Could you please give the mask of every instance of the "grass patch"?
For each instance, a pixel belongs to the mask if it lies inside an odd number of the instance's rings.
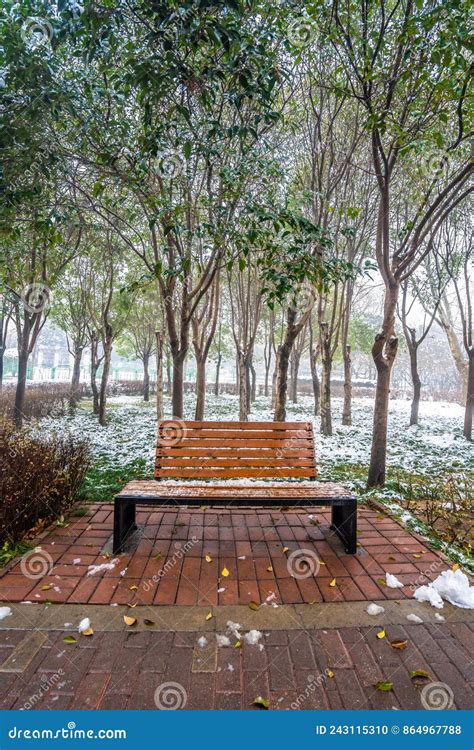
[[[86,475],[78,494],[78,500],[89,503],[98,502],[111,502],[116,494],[122,489],[127,482],[133,479],[151,479],[153,478],[144,459],[138,459],[134,462],[121,467],[116,467],[112,466],[105,460],[101,460],[93,463]]]
[[[7,542],[6,541],[0,549],[0,567],[3,567],[15,557],[23,555],[32,549],[32,545],[22,541],[14,544]]]

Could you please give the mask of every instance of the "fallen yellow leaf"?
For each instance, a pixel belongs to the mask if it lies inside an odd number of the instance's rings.
[[[289,550],[289,548],[288,547],[284,547],[282,551],[282,552],[286,554]]]
[[[241,643],[238,639],[234,645],[235,648],[239,648],[241,647]]]
[[[136,618],[125,615],[124,615],[123,619],[124,619],[125,624],[129,626],[132,626],[136,624],[137,620]]]
[[[228,577],[229,575],[229,571],[225,566],[220,574],[224,577]]]
[[[211,563],[212,561],[212,557],[208,554],[205,555],[205,560],[207,563]]]
[[[377,633],[377,638],[381,639],[385,638],[385,636],[386,634],[384,629],[383,629]]]
[[[134,591],[138,590],[138,586],[137,585],[133,585],[129,587],[130,589],[130,590]]]
[[[334,672],[328,669],[326,671],[326,676],[329,678],[333,678],[334,676]]]
[[[83,636],[92,636],[94,633],[93,629],[90,627],[82,631],[81,632]]]
[[[393,648],[399,650],[404,650],[407,646],[409,641],[405,640],[395,640],[391,642],[392,649]]]
[[[52,588],[52,584],[46,584],[41,587],[42,592],[43,591],[47,591],[51,589]]]
[[[337,585],[337,581],[335,577],[329,584],[330,587],[336,587]]]
[[[212,612],[209,612],[206,616],[206,621],[209,621],[213,616]]]
[[[270,565],[266,568],[267,572],[273,572],[273,567]]]

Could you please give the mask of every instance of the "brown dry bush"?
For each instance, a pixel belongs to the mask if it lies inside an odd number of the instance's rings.
[[[66,383],[47,383],[28,385],[25,396],[25,401],[23,412],[25,419],[38,419],[46,417],[57,417],[62,416],[68,412],[69,408],[70,385]],[[7,419],[11,419],[13,414],[13,409],[15,397],[15,388],[12,386],[5,386],[0,393],[0,417]]]
[[[77,492],[83,480],[89,464],[89,453],[87,445],[72,438],[53,434],[47,437],[39,437],[24,430],[17,431],[11,422],[0,420],[0,544],[16,542],[24,537],[27,532],[34,528],[40,528],[46,523],[59,517],[74,504]]]

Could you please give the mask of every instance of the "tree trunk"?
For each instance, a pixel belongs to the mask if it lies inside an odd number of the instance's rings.
[[[24,347],[22,342],[18,357],[18,368],[17,383],[15,395],[14,410],[13,418],[15,425],[19,428],[23,426],[24,407],[27,376],[27,369],[29,354],[28,349]]]
[[[163,342],[161,332],[157,331],[155,332],[156,344],[156,364],[157,372],[156,395],[156,400],[157,416],[158,422],[162,420],[164,416],[163,391]]]
[[[4,362],[4,358],[5,346],[1,345],[0,346],[0,391],[2,390],[3,386],[3,382]]]
[[[184,413],[184,364],[186,357],[186,351],[181,350],[177,354],[173,355],[173,366],[172,389],[172,416],[182,420]]]
[[[239,421],[248,421],[248,371],[246,357],[240,354],[238,364],[238,372],[239,384],[238,388],[239,396]]]
[[[320,412],[321,422],[321,434],[328,436],[332,435],[331,389],[332,354],[331,353],[331,340],[328,331],[329,325],[324,321],[320,323],[321,335],[321,355],[322,371],[321,394]]]
[[[330,357],[322,357],[322,372],[321,395],[320,411],[321,423],[321,434],[328,436],[332,435],[331,388],[331,378],[332,362]]]
[[[277,401],[278,379],[278,366],[279,350],[277,349],[276,353],[274,370],[272,377],[272,407],[275,411]]]
[[[250,389],[250,401],[253,403],[256,399],[256,371],[252,361],[249,364],[250,378],[251,382]]]
[[[216,370],[214,388],[214,394],[216,397],[219,396],[219,390],[220,372],[222,357],[221,353],[219,352],[216,363]]]
[[[203,421],[204,416],[206,389],[206,358],[196,356],[196,396],[195,419],[197,421]]]
[[[348,426],[352,425],[352,381],[351,358],[351,347],[347,344],[343,349],[344,379],[344,397],[342,419],[342,424]]]
[[[277,369],[274,417],[274,421],[285,421],[286,417],[286,399],[288,384],[288,370],[291,347],[287,341],[279,346],[277,358]]]
[[[96,338],[91,338],[91,352],[90,375],[90,380],[92,393],[93,407],[93,414],[99,414],[99,394],[97,386],[97,381],[96,379],[99,366],[98,355],[98,342]]]
[[[103,370],[101,380],[99,396],[99,423],[102,427],[107,425],[106,415],[107,389],[110,371],[112,352],[112,340],[108,338],[104,341],[104,349]]]
[[[410,426],[418,424],[419,407],[421,392],[421,380],[418,371],[418,346],[409,346],[410,366],[413,388],[413,397],[411,405]]]
[[[467,391],[465,412],[463,432],[465,438],[470,441],[472,440],[472,429],[474,406],[474,347],[469,352],[469,365],[468,370]]]
[[[300,362],[300,354],[293,349],[291,360],[291,378],[290,397],[292,402],[296,404],[298,400],[298,378]]]
[[[313,392],[314,398],[314,415],[319,417],[320,409],[320,405],[321,387],[319,378],[317,370],[317,361],[318,355],[316,350],[312,349],[310,351],[310,365],[312,381]]]
[[[399,292],[399,285],[393,281],[387,288],[384,309],[384,318],[381,333],[377,334],[372,349],[372,354],[377,373],[377,377],[374,410],[371,456],[368,475],[368,487],[383,486],[385,482],[386,466],[388,411],[391,373],[396,356],[398,345],[398,340],[394,333],[395,313]]]
[[[150,386],[149,363],[149,355],[144,353],[143,358],[144,375],[143,382],[143,400],[148,403],[150,399]]]
[[[167,386],[167,392],[168,396],[171,396],[172,392],[172,381],[171,364],[171,360],[169,350],[167,353],[166,364]]]
[[[75,346],[74,349],[73,360],[74,358],[70,390],[69,403],[70,412],[74,410],[79,399],[80,377],[80,372],[83,350],[84,346]]]

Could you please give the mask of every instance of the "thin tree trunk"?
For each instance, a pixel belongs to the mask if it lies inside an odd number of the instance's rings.
[[[17,383],[15,395],[14,410],[13,417],[15,425],[19,428],[21,428],[23,424],[24,409],[27,375],[27,370],[29,354],[27,349],[24,348],[24,343],[22,342],[18,357],[18,366]]]
[[[468,372],[467,391],[465,413],[464,420],[463,433],[465,438],[470,441],[472,440],[472,428],[474,408],[474,348],[469,353],[469,363]]]
[[[72,412],[75,408],[79,399],[80,377],[80,370],[84,346],[74,346],[73,363],[73,368],[70,391],[69,402],[69,407]]]
[[[219,390],[220,372],[222,357],[220,351],[219,351],[216,363],[216,370],[214,388],[214,394],[216,397],[219,396]]]
[[[247,363],[245,357],[241,355],[238,362],[238,374],[239,382],[238,386],[239,398],[239,421],[248,421],[248,374]]]
[[[326,436],[330,436],[333,434],[332,429],[331,393],[331,378],[332,362],[330,357],[322,357],[322,371],[321,394],[320,408],[321,426],[321,433]]]
[[[272,377],[272,409],[275,410],[277,401],[278,379],[278,368],[279,350],[277,349],[276,353],[274,370]]]
[[[410,346],[409,348],[411,376],[413,387],[413,396],[411,405],[410,426],[418,424],[419,410],[419,406],[421,394],[421,380],[418,371],[418,346]]]
[[[106,416],[106,412],[107,390],[110,371],[112,352],[112,340],[108,337],[104,342],[104,349],[103,370],[101,380],[99,396],[99,424],[102,426],[106,426],[107,422]]]
[[[91,340],[91,352],[90,375],[90,379],[93,404],[93,414],[99,414],[99,394],[97,384],[97,372],[99,367],[98,350],[98,343],[97,339],[93,337]]]
[[[171,363],[171,359],[169,351],[167,353],[166,364],[167,386],[167,392],[168,396],[171,396],[172,392],[172,378]]]
[[[332,436],[331,388],[331,376],[332,366],[331,343],[330,337],[328,334],[328,323],[320,322],[321,336],[321,353],[322,371],[321,394],[320,411],[321,423],[321,433],[326,436]]]
[[[384,319],[381,333],[377,334],[372,349],[372,354],[377,373],[377,380],[375,397],[371,456],[368,475],[368,487],[382,486],[385,482],[387,441],[388,413],[391,373],[396,356],[398,345],[398,340],[394,334],[395,311],[399,293],[399,284],[392,282],[386,291]]]
[[[351,366],[352,362],[351,357],[351,347],[346,344],[343,348],[344,380],[344,395],[342,419],[342,424],[347,426],[352,425],[352,370]]]
[[[250,378],[251,382],[250,389],[250,401],[253,403],[256,399],[256,371],[252,361],[249,364]]]
[[[157,416],[158,422],[162,420],[164,416],[163,387],[163,342],[160,330],[155,332],[156,344],[156,364],[157,372],[156,395],[156,400]]]
[[[149,363],[149,356],[146,352],[143,356],[144,377],[143,380],[143,400],[148,403],[150,399],[150,386]]]
[[[310,351],[310,365],[312,381],[313,392],[314,398],[314,415],[319,417],[320,410],[320,406],[321,386],[317,370],[317,361],[318,355],[316,350],[312,349]]]
[[[289,360],[291,349],[288,341],[279,346],[277,360],[277,378],[275,400],[274,421],[285,421],[286,417],[286,399],[288,384],[288,374]]]
[[[196,396],[195,419],[197,421],[203,421],[204,416],[206,389],[206,358],[196,356]]]
[[[186,351],[180,351],[175,355],[173,355],[173,366],[172,389],[172,411],[173,417],[183,419],[184,409],[184,364],[186,356]]]

